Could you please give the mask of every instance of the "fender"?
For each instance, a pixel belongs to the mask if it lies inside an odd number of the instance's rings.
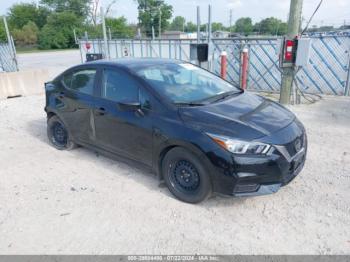
[[[69,126],[68,125],[64,118],[60,115],[59,111],[52,108],[50,108],[46,106],[44,109],[47,114],[47,120],[48,120],[50,115],[56,115],[63,123],[67,128],[67,132],[68,131],[71,138],[72,138],[73,142],[76,142],[75,139],[70,132]]]
[[[213,172],[211,172],[212,168],[213,168],[209,163],[211,162],[210,161],[206,155],[205,152],[203,152],[201,148],[195,144],[181,140],[173,139],[167,139],[158,144],[155,148],[154,146],[153,159],[153,167],[152,165],[153,170],[156,174],[159,179],[162,180],[161,168],[161,164],[164,157],[168,151],[175,147],[181,147],[186,149],[190,151],[194,154],[201,160],[203,160],[202,162],[210,172],[209,173],[210,177]]]

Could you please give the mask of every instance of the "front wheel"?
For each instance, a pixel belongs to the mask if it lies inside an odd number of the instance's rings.
[[[191,152],[182,148],[177,147],[169,151],[164,158],[162,165],[162,172],[166,185],[175,197],[185,202],[192,203],[198,203],[208,198],[211,194],[212,188],[210,178],[203,165],[199,159]]]
[[[70,150],[76,147],[75,143],[71,140],[69,133],[63,122],[56,116],[52,116],[52,117],[48,119],[47,126],[47,133],[50,144],[54,146],[56,149],[63,150]]]

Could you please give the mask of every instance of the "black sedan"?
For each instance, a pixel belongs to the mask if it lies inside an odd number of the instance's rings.
[[[161,59],[123,59],[112,61],[98,61],[75,66],[64,72],[46,85],[46,105],[48,138],[53,146],[58,149],[72,149],[77,145],[88,147],[109,156],[117,156],[137,162],[153,170],[175,196],[185,202],[196,203],[206,199],[213,193],[235,196],[251,196],[272,193],[290,182],[303,169],[307,148],[307,139],[304,127],[291,112],[279,104],[243,90],[213,74],[192,64],[181,61]]]

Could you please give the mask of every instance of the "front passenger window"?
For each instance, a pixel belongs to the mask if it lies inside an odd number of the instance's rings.
[[[139,101],[139,89],[137,83],[129,76],[125,73],[110,69],[105,69],[103,73],[102,90],[102,97],[116,102],[126,101],[131,102]]]

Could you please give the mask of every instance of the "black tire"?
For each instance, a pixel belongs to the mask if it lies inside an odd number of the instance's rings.
[[[70,150],[75,149],[76,145],[71,139],[69,132],[62,121],[55,115],[51,117],[50,117],[47,122],[47,133],[50,144],[54,147],[59,150]]]
[[[212,186],[211,181],[206,169],[197,156],[183,148],[177,147],[170,150],[165,156],[162,162],[162,173],[166,184],[171,193],[180,200],[189,203],[198,203],[203,201],[210,197],[212,190]]]

